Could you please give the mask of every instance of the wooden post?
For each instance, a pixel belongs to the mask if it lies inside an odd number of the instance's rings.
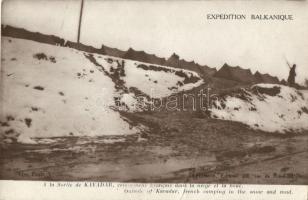
[[[82,18],[83,10],[84,0],[81,0],[81,6],[80,10],[79,23],[78,30],[77,43],[80,43],[80,36],[81,26]]]

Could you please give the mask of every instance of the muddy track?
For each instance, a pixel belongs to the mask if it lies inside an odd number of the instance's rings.
[[[273,161],[288,157],[293,156],[297,154],[308,153],[308,150],[303,151],[300,151],[287,154],[284,154],[276,155],[272,157],[261,160],[250,162],[243,163],[239,165],[228,166],[224,165],[218,165],[212,170],[205,170],[203,169],[209,166],[200,166],[197,168],[193,168],[183,169],[171,173],[175,176],[171,180],[170,178],[164,179],[159,179],[154,181],[160,182],[158,181],[165,182],[171,181],[173,182],[177,180],[181,181],[185,179],[187,183],[188,182],[190,181],[186,179],[190,179],[198,178],[198,172],[202,177],[202,174],[206,173],[208,175],[206,176],[211,176],[213,174],[221,172],[227,172],[233,169],[239,169],[245,166],[252,166],[256,164],[260,164],[265,163],[269,161]],[[143,181],[141,180],[133,180],[136,181]],[[197,171],[201,169],[201,171],[197,172]]]
[[[113,138],[120,141],[112,144],[98,143],[98,138],[87,139],[83,138],[67,138],[54,145],[29,145],[15,144],[4,149],[5,156],[0,156],[0,175],[2,179],[25,180],[67,180],[76,181],[81,180],[104,181],[139,182],[196,182],[209,183],[213,182],[228,183],[244,183],[307,184],[308,170],[307,171],[308,159],[307,134],[282,136],[253,130],[246,126],[235,122],[193,117],[193,114],[184,113],[143,112],[145,113],[120,113],[131,122],[133,126],[140,124],[149,127],[148,133],[142,140],[136,135]],[[34,173],[44,173],[48,175],[40,177],[30,175]],[[241,178],[247,174],[251,178]],[[26,177],[18,174],[26,174]]]

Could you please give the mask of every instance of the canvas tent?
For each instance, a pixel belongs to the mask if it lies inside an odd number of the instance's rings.
[[[26,30],[22,28],[13,27],[8,25],[1,25],[1,34],[4,36],[14,37],[17,38],[30,40],[48,44],[55,45],[64,46],[65,40],[59,37],[52,35],[48,35],[37,32],[34,32]]]
[[[185,69],[197,72],[198,73],[204,75],[213,75],[216,71],[216,69],[215,68],[211,68],[205,65],[206,66],[202,66],[197,63],[193,62],[195,61],[190,61],[190,62],[180,58],[176,53],[174,53],[167,59],[166,64],[167,66],[171,66],[172,67]]]
[[[272,76],[268,74],[261,74],[258,70],[254,75],[255,79],[257,83],[269,83],[276,84],[280,83],[279,79],[276,77]]]
[[[254,83],[255,81],[255,79],[253,75],[250,70],[251,69],[244,69],[238,66],[234,67],[230,66],[229,65],[225,63],[221,68],[221,69],[214,74],[215,77],[222,78],[239,82],[244,83]]]
[[[103,53],[104,51],[106,56],[107,55],[115,57],[123,57],[126,52],[118,49],[116,48],[112,48],[104,45],[103,44],[101,48]]]
[[[129,59],[138,61],[143,62],[154,64],[160,65],[164,65],[165,63],[165,59],[163,58],[157,57],[156,55],[152,54],[147,54],[146,52],[142,51],[137,51],[131,48],[128,49],[128,50],[123,56],[124,59]]]

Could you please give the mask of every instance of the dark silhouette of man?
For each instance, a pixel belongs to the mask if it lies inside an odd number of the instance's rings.
[[[296,70],[296,64],[293,64],[292,68],[291,66],[290,68],[289,77],[288,78],[288,82],[289,86],[294,86],[295,84]]]

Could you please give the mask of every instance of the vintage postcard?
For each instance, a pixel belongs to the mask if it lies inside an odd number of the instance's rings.
[[[236,194],[243,187],[267,189],[265,185],[272,189],[262,193],[277,195],[301,195],[289,199],[303,199],[307,197],[308,169],[308,1],[109,1],[87,0],[2,0],[1,17],[0,136],[0,199],[10,199],[9,191],[19,184],[31,185],[35,188],[60,186],[63,190],[67,187],[110,187],[109,195],[117,194],[113,187],[125,188],[126,195],[149,193],[151,187],[160,195],[190,195],[187,199],[198,199],[197,194],[220,194],[204,188],[237,189]],[[23,196],[24,199],[34,199],[29,196]],[[260,189],[251,194],[260,194]],[[184,189],[178,193],[178,187]]]

